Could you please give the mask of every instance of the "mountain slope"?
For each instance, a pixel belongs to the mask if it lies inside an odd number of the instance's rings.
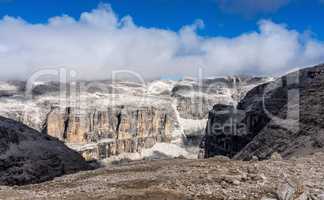
[[[218,114],[213,111],[209,121],[211,127],[216,124],[227,125],[231,123],[233,128],[230,133],[220,133],[214,134],[213,130],[207,129],[206,136],[209,141],[205,142],[209,146],[205,146],[205,150],[210,153],[207,157],[221,154],[230,156],[239,159],[248,160],[255,156],[261,159],[267,159],[275,152],[279,153],[285,158],[298,157],[324,150],[324,121],[323,117],[324,111],[324,65],[319,65],[310,68],[302,69],[298,71],[290,73],[274,81],[260,85],[249,91],[245,97],[239,102],[234,114],[226,119],[225,122],[220,122],[217,118]],[[237,143],[237,137],[240,142],[243,138],[247,141]],[[229,112],[228,107],[220,112]],[[221,147],[222,151],[217,150]]]
[[[42,182],[64,174],[76,172],[82,170],[90,169],[89,165],[84,160],[78,153],[70,149],[58,140],[50,136],[38,132],[16,121],[2,117],[0,117],[0,185],[19,185]]]
[[[268,118],[269,122],[265,124],[254,139],[238,153],[235,157],[241,159],[248,159],[255,155],[262,159],[270,157],[273,152],[279,152],[285,158],[289,158],[293,156],[301,156],[324,150],[324,122],[323,118],[324,110],[324,65],[319,65],[314,67],[300,70],[289,74],[268,85],[263,92],[264,94],[264,108],[262,113],[257,116],[263,118]],[[255,114],[256,108],[249,109],[247,117]],[[258,103],[259,107],[260,110],[261,103]],[[257,125],[249,127],[252,129]]]

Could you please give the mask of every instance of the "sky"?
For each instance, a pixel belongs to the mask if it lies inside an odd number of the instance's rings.
[[[197,76],[200,68],[205,76],[215,76],[240,74],[261,75],[278,75],[299,67],[311,65],[324,62],[324,0],[135,0],[56,0],[46,1],[0,0],[0,78],[28,79],[32,74],[45,69],[57,69],[64,68],[75,71],[79,79],[108,79],[115,70],[128,70],[145,77],[188,76]]]

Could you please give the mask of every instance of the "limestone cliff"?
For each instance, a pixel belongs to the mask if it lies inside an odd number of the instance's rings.
[[[70,107],[63,109],[57,108],[53,108],[47,116],[42,132],[60,139],[75,147],[78,145],[95,144],[86,146],[85,150],[80,150],[83,155],[89,159],[93,158],[100,159],[123,153],[130,153],[139,152],[144,148],[149,148],[154,146],[158,142],[164,142],[169,143],[172,139],[172,132],[174,129],[174,115],[173,110],[163,109],[158,109],[154,107],[129,107],[120,106],[116,107],[109,107],[105,110],[91,109],[86,109],[78,110]]]

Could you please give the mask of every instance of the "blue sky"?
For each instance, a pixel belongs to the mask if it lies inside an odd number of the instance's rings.
[[[279,75],[297,68],[324,62],[324,0],[100,0],[53,0],[49,1],[23,0],[0,0],[0,67],[2,71],[0,78],[27,78],[39,70],[63,68],[76,71],[78,78],[85,79],[101,79],[106,78],[116,70],[129,70],[146,77],[197,76],[198,71],[202,69],[204,76],[213,76],[243,74],[260,75]]]
[[[223,8],[219,0],[214,0],[52,0],[48,1],[32,0],[25,1],[23,0],[0,0],[1,3],[0,16],[8,15],[13,16],[19,16],[31,23],[45,23],[49,17],[65,14],[78,18],[81,13],[96,8],[99,3],[109,3],[118,15],[132,15],[136,24],[147,27],[156,27],[174,30],[178,30],[185,24],[191,24],[194,20],[199,19],[203,20],[205,25],[204,29],[200,30],[200,34],[208,36],[214,36],[219,35],[232,37],[240,34],[243,32],[251,31],[257,29],[257,21],[261,19],[270,19],[275,22],[287,24],[290,28],[302,31],[308,30],[314,34],[318,38],[324,40],[324,3],[319,0],[292,0],[282,3],[277,9],[271,10],[264,8],[260,8],[260,11],[254,10],[247,8],[245,13],[234,9],[230,11]],[[244,0],[238,0],[237,2],[244,2]]]

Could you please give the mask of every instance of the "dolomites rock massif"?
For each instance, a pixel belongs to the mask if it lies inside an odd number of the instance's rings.
[[[156,199],[201,199],[294,200],[311,199],[319,200],[324,197],[323,144],[321,109],[324,66],[320,65],[293,73],[268,83],[261,81],[259,85],[248,91],[252,85],[244,85],[249,81],[245,80],[239,88],[247,88],[241,90],[232,88],[222,89],[230,93],[208,94],[207,90],[200,89],[186,90],[178,85],[193,84],[193,80],[177,82],[171,87],[169,82],[150,83],[154,86],[145,88],[119,82],[118,93],[90,92],[79,92],[78,101],[72,98],[60,104],[58,94],[44,92],[40,88],[33,100],[22,101],[21,96],[8,91],[1,100],[4,106],[1,111],[15,111],[13,116],[39,128],[42,133],[33,130],[36,137],[53,139],[50,135],[55,136],[56,146],[66,148],[60,140],[65,142],[71,147],[78,150],[87,159],[102,159],[121,156],[126,153],[132,154],[142,152],[146,157],[154,156],[166,158],[153,161],[143,160],[107,163],[102,168],[59,177],[53,180],[33,185],[10,187],[0,186],[0,197],[6,199]],[[8,156],[9,162],[3,166],[10,166],[8,174],[2,177],[20,177],[22,161],[27,162],[26,173],[36,174],[32,171],[38,169],[38,173],[44,172],[41,163],[50,155],[58,153],[58,156],[50,156],[45,168],[64,170],[66,159],[78,163],[70,156],[62,158],[60,152],[40,149],[42,142],[27,146],[33,150],[26,149],[22,142],[18,142],[19,146],[17,155],[29,155],[22,159],[18,156]],[[206,159],[167,159],[176,153],[184,156],[197,142],[198,138],[202,136],[199,130],[206,130],[202,143]],[[203,124],[208,109],[196,110],[197,99],[201,98],[205,104],[211,95],[215,99],[209,112],[207,125],[197,128],[192,125]],[[15,145],[16,137],[5,137],[4,144]],[[24,130],[24,125],[18,124],[13,131],[5,126],[4,130],[11,132]],[[36,165],[31,167],[28,159],[32,159]],[[19,179],[19,183],[24,184],[25,179]],[[186,106],[185,101],[195,107]],[[21,108],[28,108],[23,113]],[[192,95],[191,101],[186,100]],[[61,176],[54,171],[55,176]],[[51,146],[45,142],[46,147]]]
[[[0,117],[0,185],[21,185],[46,181],[50,180],[58,176],[83,170],[92,169],[79,154],[65,146],[62,142],[57,139],[47,135],[39,133],[39,132],[13,120],[2,117]]]
[[[202,145],[205,150],[205,157],[211,157],[217,155],[224,155],[238,159],[249,160],[255,157],[262,159],[270,158],[273,153],[277,152],[284,158],[298,157],[322,151],[324,150],[323,114],[324,100],[323,96],[324,84],[324,65],[319,65],[310,68],[302,69],[298,71],[290,73],[272,82],[262,84],[249,91],[245,97],[238,103],[237,107],[225,106],[216,105],[213,110],[209,113],[208,127]],[[222,127],[230,127],[230,129],[225,129]]]
[[[90,159],[102,159],[124,153],[140,152],[141,149],[153,147],[156,143],[160,142],[170,143],[172,139],[172,132],[174,128],[173,122],[172,113],[162,109],[157,109],[153,107],[139,107],[135,108],[131,107],[118,106],[113,108],[109,107],[105,110],[87,109],[76,114],[74,109],[69,107],[62,111],[59,108],[53,109],[49,112],[45,121],[43,132],[58,138],[69,143],[71,147],[78,148],[85,158]]]
[[[130,158],[151,157],[149,152],[160,153],[158,155],[175,156],[165,151],[170,148],[176,148],[176,156],[183,154],[187,157],[197,157],[199,143],[206,125],[208,111],[217,103],[234,105],[252,88],[262,83],[269,81],[269,78],[237,77],[211,78],[200,81],[192,79],[186,79],[179,81],[162,80],[150,81],[145,85],[134,82],[120,81],[82,81],[69,84],[61,84],[53,82],[37,82],[30,85],[20,81],[8,81],[0,83],[0,115],[17,120],[46,134],[53,136],[63,141],[70,147],[78,151],[88,160],[111,158],[117,159],[124,158]],[[155,145],[163,143],[170,144],[171,146]]]

